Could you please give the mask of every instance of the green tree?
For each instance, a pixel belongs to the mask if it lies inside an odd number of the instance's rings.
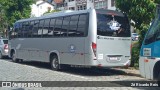
[[[55,10],[51,10],[53,11],[49,10],[43,14],[44,16],[44,14],[53,13],[61,11],[62,10],[56,10],[58,9]]]
[[[29,18],[30,16],[31,9],[30,5],[35,1],[31,0],[0,0],[0,3],[4,11],[5,15],[5,19],[7,20],[8,24],[8,25],[12,26],[15,21],[21,19],[25,18]]]
[[[121,11],[127,14],[129,18],[129,19],[134,21],[135,22],[131,24],[136,28],[136,29],[139,33],[140,35],[140,39],[138,45],[139,43],[138,48],[139,49],[133,50],[132,56],[133,55],[132,57],[132,61],[134,61],[133,59],[137,59],[136,60],[138,59],[139,55],[139,50],[145,35],[145,34],[149,27],[151,22],[154,17],[156,7],[156,3],[160,3],[160,0],[116,0],[116,7]],[[133,64],[132,67],[134,64],[134,62],[131,64]],[[136,61],[136,63],[137,62],[139,61]]]

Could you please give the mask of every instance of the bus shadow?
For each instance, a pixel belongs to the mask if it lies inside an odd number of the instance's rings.
[[[139,74],[129,73],[126,72],[122,70],[117,70],[113,68],[78,68],[66,66],[64,67],[63,68],[63,69],[58,72],[63,72],[76,75],[87,76],[107,76],[120,75],[129,76],[133,76],[140,77],[140,76]],[[32,61],[27,61],[19,63],[20,64],[27,65],[39,68],[46,69],[51,69],[51,68],[49,63],[40,62]]]
[[[128,73],[124,71],[115,69],[113,68],[70,68],[66,70],[63,70],[63,72],[64,72],[77,75],[88,76],[115,76],[120,75],[127,76],[131,76],[142,77],[138,74],[132,73]]]
[[[62,70],[58,71],[61,72],[63,72],[76,75],[87,76],[108,76],[119,75],[128,76],[132,76],[141,77],[140,74],[132,73],[129,72],[129,73],[120,69],[110,68],[78,68],[65,66]],[[18,63],[19,64],[27,65],[39,68],[46,69],[51,69],[50,64],[48,63],[33,61],[26,61]],[[10,60],[12,59],[7,58],[5,59],[2,60],[13,62]]]

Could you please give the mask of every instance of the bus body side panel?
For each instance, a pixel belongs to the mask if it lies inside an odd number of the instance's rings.
[[[89,21],[88,34],[87,38],[85,40],[85,65],[90,66],[98,66],[96,65],[101,64],[96,60],[94,60],[94,54],[92,48],[92,42],[94,42],[95,44],[96,40],[96,35],[97,31],[96,29],[97,27],[97,26],[96,22],[97,24],[96,17],[96,11],[95,10],[91,10],[89,14]]]
[[[53,41],[55,46],[54,45],[55,49],[57,49],[60,53],[60,58],[61,64],[65,64],[78,65],[84,65],[84,51],[85,37],[72,37],[70,38],[64,38],[58,39],[55,41]]]
[[[140,73],[144,78],[145,76],[145,70],[144,66],[145,64],[144,63],[145,57],[141,57],[140,55],[139,60],[139,67]]]
[[[16,48],[16,50],[17,58],[27,60],[31,60],[45,62],[49,62],[49,56],[50,52],[55,50],[59,52],[59,57],[61,65],[62,64],[67,64],[80,65],[84,65],[84,50],[85,38],[83,37],[80,38],[78,37],[71,38],[73,37],[69,38],[29,38],[22,40],[22,41],[18,39],[13,42],[11,42],[12,44],[11,46]]]
[[[154,50],[154,44],[156,43],[152,43],[148,45],[142,45],[140,54],[139,65],[140,72],[142,76],[149,79],[153,79],[153,68],[151,67],[154,67],[154,60],[155,62],[154,56],[155,58],[154,52],[155,48]]]

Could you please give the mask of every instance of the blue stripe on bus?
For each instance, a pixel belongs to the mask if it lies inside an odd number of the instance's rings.
[[[157,41],[150,44],[146,45],[143,44],[141,47],[140,54],[140,56],[143,56],[143,49],[146,48],[151,48],[151,57],[160,57],[160,41]]]

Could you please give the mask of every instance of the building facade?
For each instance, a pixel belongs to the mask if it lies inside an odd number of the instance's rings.
[[[52,0],[52,3],[54,3],[56,7],[54,8],[61,10],[82,10],[95,8],[96,9],[105,9],[116,10],[115,4],[115,0]]]
[[[44,0],[38,0],[33,4],[31,6],[31,17],[37,17],[41,16],[46,12],[54,10],[54,6],[50,3]]]

